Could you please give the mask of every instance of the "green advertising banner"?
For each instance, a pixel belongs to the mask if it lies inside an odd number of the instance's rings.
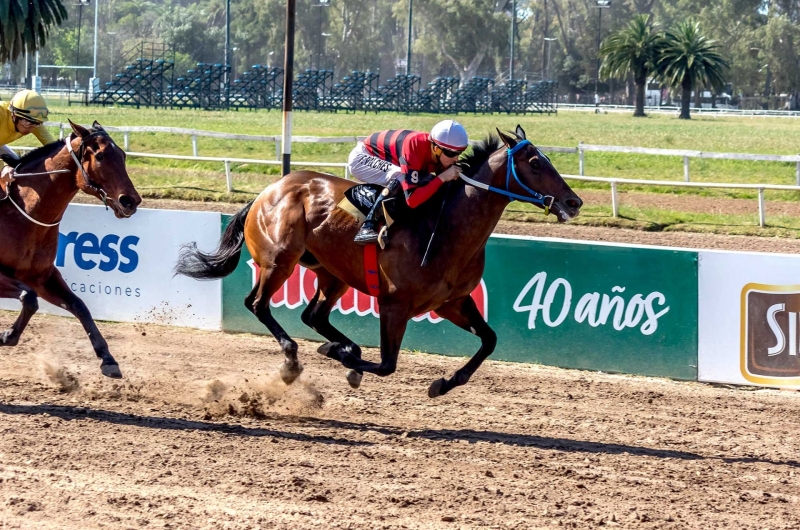
[[[698,311],[697,252],[548,240],[494,235],[489,241],[484,279],[473,294],[478,306],[498,336],[498,346],[491,359],[535,363],[563,367],[690,379],[697,378]],[[481,345],[477,338],[431,313],[417,317],[410,323],[402,346],[406,349],[451,355],[472,355]],[[315,292],[315,273],[298,266],[289,281],[270,299],[274,315],[292,337],[325,340],[303,324],[299,316]],[[257,278],[246,248],[235,272],[223,280],[223,330],[268,334],[267,330],[242,304]],[[378,304],[371,296],[350,289],[331,314],[331,322],[354,341],[365,346],[379,346]]]

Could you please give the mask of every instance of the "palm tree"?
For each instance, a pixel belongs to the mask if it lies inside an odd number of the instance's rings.
[[[624,78],[631,72],[634,78],[635,90],[635,109],[634,116],[645,116],[644,110],[645,90],[648,77],[655,69],[658,58],[658,51],[663,40],[663,35],[650,20],[649,15],[638,14],[630,21],[627,27],[623,28],[606,38],[603,42],[599,52],[603,60],[600,73],[604,78]]]
[[[60,0],[0,0],[0,63],[11,62],[22,56],[26,51],[33,52],[43,47],[53,26],[61,24],[67,17],[67,12]]]
[[[693,89],[700,90],[701,86],[707,86],[721,91],[725,83],[725,70],[731,66],[717,51],[719,47],[716,43],[703,35],[698,22],[690,20],[676,24],[674,29],[667,31],[657,66],[660,78],[666,83],[675,88],[680,87],[682,91],[680,119],[690,119],[690,98]]]

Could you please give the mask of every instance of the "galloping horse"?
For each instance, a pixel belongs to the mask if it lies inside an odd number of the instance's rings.
[[[525,132],[518,125],[514,136],[498,132],[505,146],[492,137],[477,145],[461,161],[464,171],[461,179],[414,211],[414,218],[392,225],[390,245],[379,252],[380,364],[362,360],[360,348],[329,323],[329,315],[338,299],[351,287],[368,293],[364,267],[364,248],[352,243],[359,222],[336,206],[353,183],[337,177],[306,171],[293,172],[268,187],[232,219],[215,251],[206,255],[193,244],[185,247],[175,272],[199,279],[219,278],[232,273],[238,262],[244,240],[260,271],[258,282],[244,303],[277,339],[286,358],[280,369],[283,380],[290,385],[303,369],[297,357],[297,346],[271,314],[269,300],[290,276],[298,262],[315,271],[318,281],[317,291],[302,315],[303,322],[329,340],[317,351],[340,361],[349,371],[346,378],[355,389],[360,384],[363,371],[386,377],[395,371],[401,343],[409,319],[431,310],[482,339],[479,351],[450,378],[433,381],[427,394],[432,398],[465,384],[496,346],[496,334],[484,320],[470,295],[481,279],[484,268],[486,242],[511,199],[527,201],[553,212],[561,223],[578,215],[582,202],[562,178],[545,155],[525,138]],[[425,266],[421,264],[439,213],[442,212],[439,239]]]
[[[67,285],[55,265],[59,236],[58,226],[69,203],[79,190],[96,197],[113,210],[117,218],[127,218],[134,214],[141,200],[128,175],[125,166],[126,155],[97,122],[87,129],[70,121],[73,131],[64,141],[59,140],[30,152],[19,160],[8,157],[2,159],[15,167],[18,177],[8,188],[8,193],[0,199],[0,298],[16,298],[22,302],[22,310],[12,327],[0,334],[0,346],[15,346],[29,321],[38,308],[38,296],[70,312],[80,320],[101,363],[102,375],[114,378],[122,377],[118,364],[109,352],[108,345],[95,324],[87,307]]]

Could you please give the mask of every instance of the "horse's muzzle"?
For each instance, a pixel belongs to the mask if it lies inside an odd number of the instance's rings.
[[[121,194],[115,199],[108,199],[109,204],[117,218],[127,218],[132,216],[137,210],[138,205],[141,203],[141,199],[138,195],[132,196]]]
[[[579,197],[575,196],[566,199],[562,201],[556,200],[551,209],[556,216],[558,223],[564,223],[578,216],[580,212],[583,202]]]

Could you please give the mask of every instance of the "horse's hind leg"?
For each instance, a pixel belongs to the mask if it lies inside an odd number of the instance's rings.
[[[259,282],[245,300],[245,305],[268,329],[278,342],[286,358],[280,369],[280,375],[285,384],[289,385],[293,383],[302,372],[303,368],[297,357],[297,345],[275,319],[271,312],[269,304],[270,298],[284,283],[291,276],[300,254],[294,259],[290,256],[281,256],[272,266],[260,266],[260,273]]]
[[[348,285],[325,269],[319,268],[315,270],[317,277],[317,290],[314,297],[304,311],[301,318],[306,325],[330,341],[319,347],[318,352],[339,361],[343,354],[352,354],[360,358],[362,354],[360,347],[330,323],[329,316],[336,303],[348,289]],[[359,388],[364,372],[350,369],[347,374],[348,383],[354,388]]]
[[[433,382],[429,388],[428,395],[432,398],[443,395],[458,386],[466,384],[482,363],[495,349],[497,338],[495,333],[484,320],[471,296],[467,295],[463,298],[450,301],[436,310],[437,314],[449,320],[458,326],[478,336],[481,340],[481,347],[473,357],[449,379],[442,378]]]
[[[13,346],[17,344],[21,335],[31,318],[38,309],[38,296],[31,288],[16,280],[0,274],[0,298],[15,298],[20,300],[22,304],[22,309],[17,319],[14,323],[11,328],[0,333],[0,346]]]

